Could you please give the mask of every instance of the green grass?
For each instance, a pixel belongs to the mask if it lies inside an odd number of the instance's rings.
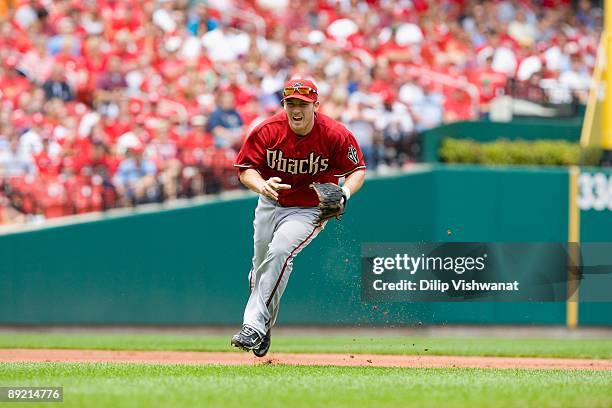
[[[295,367],[275,365],[229,367],[225,366],[201,366],[102,364],[0,363],[0,385],[39,386],[64,386],[64,407],[161,407],[199,406],[206,407],[323,407],[494,407],[608,407],[612,406],[612,375],[608,372],[594,371],[462,369],[410,369],[359,367]],[[46,403],[39,406],[49,407],[55,405]],[[18,404],[22,408],[31,404]]]
[[[590,358],[612,359],[612,339],[547,339],[525,338],[515,339],[476,337],[435,338],[431,337],[402,337],[332,336],[328,337],[284,336],[273,336],[272,352],[324,353],[358,353],[420,355],[463,355],[541,357]],[[68,334],[46,333],[20,333],[0,333],[0,348],[55,348],[152,350],[235,351],[229,345],[229,336],[207,336],[156,334],[90,334],[74,333]]]
[[[521,407],[526,406],[549,407],[612,407],[612,372],[579,370],[445,369],[423,369],[360,367],[326,367],[270,365],[244,366],[198,366],[96,363],[86,364],[59,363],[0,363],[0,386],[64,386],[64,407],[158,407],[202,406],[207,407],[351,407]],[[326,337],[274,336],[273,351],[402,354],[477,355],[612,358],[612,342],[608,339],[512,339],[494,338],[366,337],[336,336]],[[0,348],[64,348],[162,350],[231,351],[228,336],[206,336],[166,334],[144,334],[24,333],[0,333]],[[38,406],[49,407],[47,402]],[[18,404],[24,407],[34,404]]]

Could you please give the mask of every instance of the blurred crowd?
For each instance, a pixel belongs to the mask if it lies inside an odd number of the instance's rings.
[[[507,91],[508,81],[542,89],[570,89],[572,97],[586,98],[602,25],[602,10],[587,0],[497,0],[487,1],[461,0],[154,0],[0,0],[0,225],[206,194],[239,187],[232,165],[236,153],[250,128],[279,109],[283,83],[292,76],[305,76],[316,80],[322,101],[321,112],[341,121],[355,134],[363,150],[369,168],[400,167],[411,161],[414,134],[446,122],[473,119],[487,114],[491,99]]]

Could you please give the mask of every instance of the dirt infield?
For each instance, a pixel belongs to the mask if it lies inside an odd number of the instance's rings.
[[[0,349],[0,362],[73,362],[84,363],[99,362],[132,363],[185,364],[193,365],[206,364],[233,365],[283,364],[292,365],[401,367],[420,368],[493,368],[516,369],[569,369],[592,370],[612,370],[612,360],[540,358],[494,357],[460,356],[411,356],[389,355],[355,354],[305,354],[271,353],[264,358],[256,358],[252,354],[231,352],[226,353],[170,351],[126,351],[92,350],[40,349]]]

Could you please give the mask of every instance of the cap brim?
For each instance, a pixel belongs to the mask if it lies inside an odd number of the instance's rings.
[[[315,98],[314,100],[307,95],[295,94],[293,94],[282,99],[282,103],[283,102],[288,99],[293,98],[302,100],[308,102],[314,103],[316,100]]]

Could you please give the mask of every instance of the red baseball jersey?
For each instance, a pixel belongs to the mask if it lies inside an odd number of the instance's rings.
[[[353,135],[345,126],[322,114],[316,113],[313,129],[309,134],[302,136],[295,134],[289,126],[285,110],[269,118],[253,129],[246,139],[237,157],[235,165],[241,172],[250,168],[257,170],[263,178],[280,177],[283,184],[291,184],[291,189],[279,190],[279,205],[284,206],[310,207],[319,205],[319,200],[315,192],[309,187],[312,182],[324,183],[329,182],[338,183],[339,179],[365,167],[363,155]]]

